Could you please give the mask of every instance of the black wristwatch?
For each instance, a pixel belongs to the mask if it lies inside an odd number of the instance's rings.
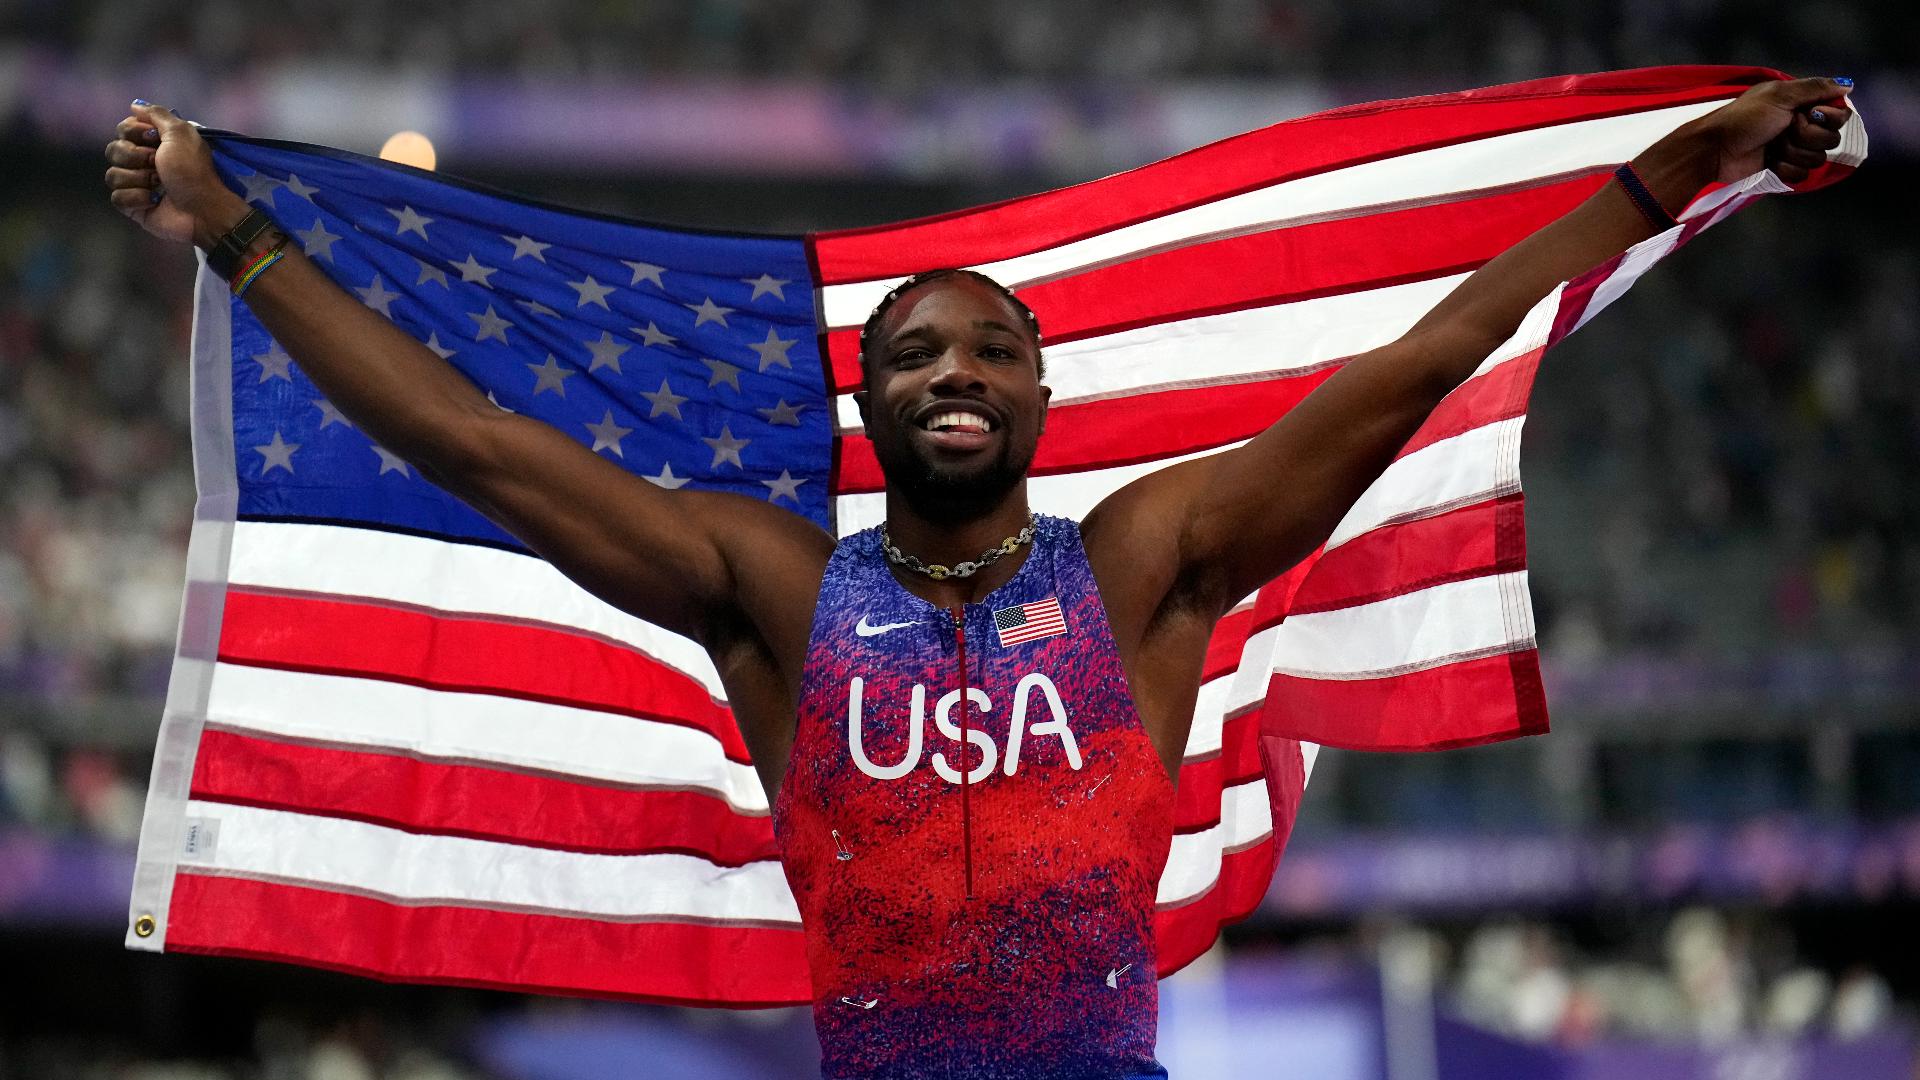
[[[256,208],[251,210],[238,224],[224,234],[207,250],[207,262],[210,268],[223,279],[230,282],[240,269],[241,261],[249,247],[267,230],[275,227],[273,221],[262,211]]]

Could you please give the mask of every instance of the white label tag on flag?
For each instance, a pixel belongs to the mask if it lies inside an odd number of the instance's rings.
[[[183,835],[182,856],[183,861],[200,862],[209,862],[213,860],[218,841],[219,823],[218,818],[200,817],[188,817],[186,821]]]

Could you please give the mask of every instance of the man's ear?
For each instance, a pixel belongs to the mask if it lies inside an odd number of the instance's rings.
[[[869,424],[869,394],[867,390],[863,389],[855,392],[851,395],[858,411],[864,430]]]
[[[1043,435],[1046,429],[1046,424],[1052,390],[1050,386],[1043,384],[1039,387],[1042,397],[1042,410],[1040,415],[1038,433]]]

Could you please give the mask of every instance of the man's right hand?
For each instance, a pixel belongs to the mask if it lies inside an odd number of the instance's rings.
[[[131,113],[117,125],[116,138],[107,145],[105,155],[110,165],[104,176],[114,207],[161,239],[207,245],[246,215],[246,203],[224,185],[214,168],[210,149],[195,127],[166,108],[135,101]]]

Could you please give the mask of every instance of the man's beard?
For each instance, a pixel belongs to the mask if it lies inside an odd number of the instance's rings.
[[[956,524],[979,518],[994,509],[1025,478],[1035,453],[1033,444],[1018,449],[1011,440],[1003,440],[1000,452],[988,463],[952,470],[919,456],[904,439],[885,447],[875,443],[876,454],[889,490],[899,492],[916,515],[933,523]]]

